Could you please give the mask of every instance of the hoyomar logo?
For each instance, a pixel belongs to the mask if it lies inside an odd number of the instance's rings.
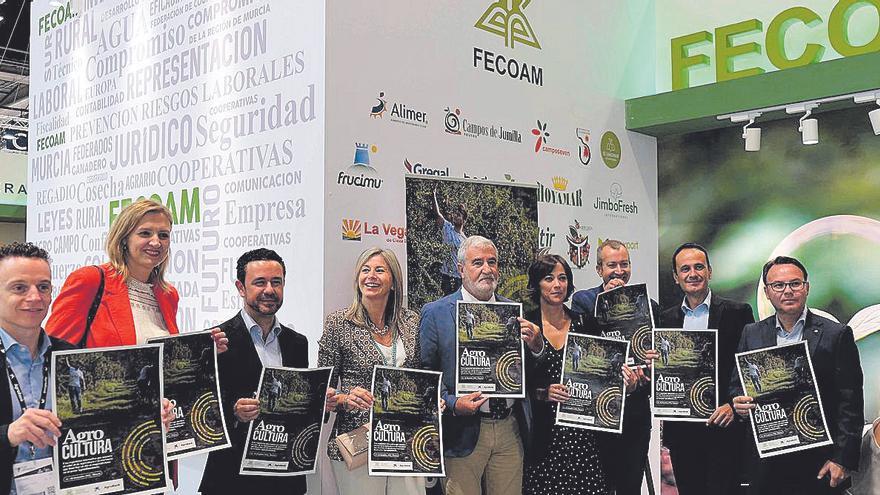
[[[390,108],[390,119],[392,122],[410,125],[423,128],[427,127],[428,121],[428,116],[426,112],[407,107],[406,104],[399,102],[392,102]],[[371,107],[370,116],[373,118],[383,118],[383,114],[388,110],[388,104],[384,92],[380,92],[375,105]]]
[[[342,239],[350,241],[361,241],[361,222],[357,220],[343,219],[342,222]]]
[[[523,11],[531,2],[531,0],[499,0],[492,3],[484,12],[474,26],[477,28],[504,38],[506,47],[514,48],[516,43],[521,43],[541,50],[540,44],[530,24]]]
[[[572,192],[567,191],[569,180],[560,176],[556,176],[552,178],[553,188],[549,189],[539,182],[538,183],[539,188],[537,201],[541,202],[567,206],[573,206],[578,207],[582,206],[582,188]]]

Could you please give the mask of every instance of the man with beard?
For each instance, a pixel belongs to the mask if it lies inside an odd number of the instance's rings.
[[[429,369],[442,371],[441,397],[447,404],[442,420],[443,443],[447,474],[445,490],[446,495],[467,495],[481,493],[481,483],[486,495],[520,494],[522,487],[523,439],[527,439],[526,407],[524,400],[502,399],[489,399],[476,392],[457,397],[455,385],[456,368],[455,319],[457,301],[478,302],[509,301],[495,294],[499,279],[498,250],[492,241],[480,236],[471,236],[464,240],[459,249],[457,258],[463,286],[456,292],[424,306],[421,313],[420,328],[421,359],[424,366]],[[543,340],[539,327],[519,317],[521,337],[534,355],[543,353]]]
[[[748,433],[743,422],[734,422],[734,413],[725,387],[736,374],[735,353],[745,325],[755,322],[750,305],[722,298],[709,290],[712,270],[707,251],[703,246],[693,243],[684,243],[673,252],[672,276],[684,295],[680,302],[661,311],[660,322],[663,327],[697,330],[717,329],[717,374],[719,390],[719,405],[705,423],[663,421],[663,441],[669,450],[679,495],[706,494],[732,495],[739,493],[743,464],[743,443]],[[702,362],[712,362],[716,356],[704,346],[701,355]]]
[[[624,413],[622,434],[600,434],[598,438],[604,467],[609,479],[616,489],[617,495],[640,495],[651,435],[650,385],[648,377],[641,368],[633,368],[639,378],[639,387],[627,397]],[[585,315],[584,320],[587,326],[595,325],[595,307],[598,294],[627,284],[630,279],[632,267],[628,250],[622,242],[614,239],[606,239],[597,248],[597,261],[596,270],[602,281],[597,287],[576,292],[572,297],[572,311]],[[651,304],[655,318],[659,311],[656,304],[652,299]],[[648,359],[659,357],[659,353],[651,352]]]
[[[260,415],[260,401],[255,398],[262,369],[267,366],[280,366],[302,368],[308,368],[308,343],[306,337],[280,324],[275,315],[282,305],[286,271],[283,259],[274,251],[261,248],[243,254],[238,260],[236,287],[244,303],[243,309],[232,318],[217,327],[228,337],[228,350],[217,357],[223,410],[229,430],[232,448],[210,452],[199,489],[203,495],[234,493],[268,493],[277,491],[289,494],[306,494],[306,481],[304,476],[282,477],[238,475],[249,423]],[[326,411],[335,408],[334,389],[328,387]]]

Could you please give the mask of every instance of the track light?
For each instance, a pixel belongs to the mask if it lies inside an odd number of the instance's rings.
[[[802,136],[802,143],[805,145],[811,145],[818,144],[819,140],[818,125],[817,119],[813,118],[809,118],[813,110],[819,106],[819,102],[807,102],[805,103],[786,107],[785,110],[787,114],[805,113],[799,120],[798,130]]]
[[[760,151],[761,141],[761,129],[757,127],[748,127],[756,122],[753,116],[743,127],[743,135],[745,151],[750,152]]]
[[[880,108],[878,108],[873,110],[868,113],[869,117],[873,130],[874,134],[880,136]],[[878,99],[876,104],[880,105],[880,99]]]
[[[855,104],[870,103],[875,103],[880,106],[880,91],[873,91],[854,95],[853,97]],[[874,134],[880,136],[880,108],[868,112],[869,117]]]

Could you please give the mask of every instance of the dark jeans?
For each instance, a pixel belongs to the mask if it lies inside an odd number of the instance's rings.
[[[81,387],[69,386],[68,389],[69,396],[71,403],[71,407],[74,412],[80,412],[82,409],[81,395],[82,393]]]

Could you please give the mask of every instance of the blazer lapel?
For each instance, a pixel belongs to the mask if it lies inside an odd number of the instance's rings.
[[[382,356],[381,356],[373,343],[373,339],[368,329],[351,324],[353,331],[351,342],[354,347],[359,348],[362,353],[369,358],[368,362],[372,361],[382,363],[384,362]]]
[[[722,315],[724,309],[723,305],[719,302],[717,298],[713,298],[710,304],[709,314],[708,319],[708,328],[713,329],[720,330],[719,327]]]
[[[761,343],[761,348],[773,347],[777,345],[776,336],[775,316],[771,316],[762,322],[760,337]]]
[[[109,315],[111,319],[118,338],[121,345],[135,345],[137,340],[135,331],[131,305],[127,287],[117,273],[112,276],[108,277],[108,282],[112,281],[114,283],[105,283],[105,292],[101,303],[107,305]]]
[[[813,315],[808,309],[803,331],[803,339],[807,341],[810,355],[813,356],[823,335],[823,328],[822,321],[813,317]]]

